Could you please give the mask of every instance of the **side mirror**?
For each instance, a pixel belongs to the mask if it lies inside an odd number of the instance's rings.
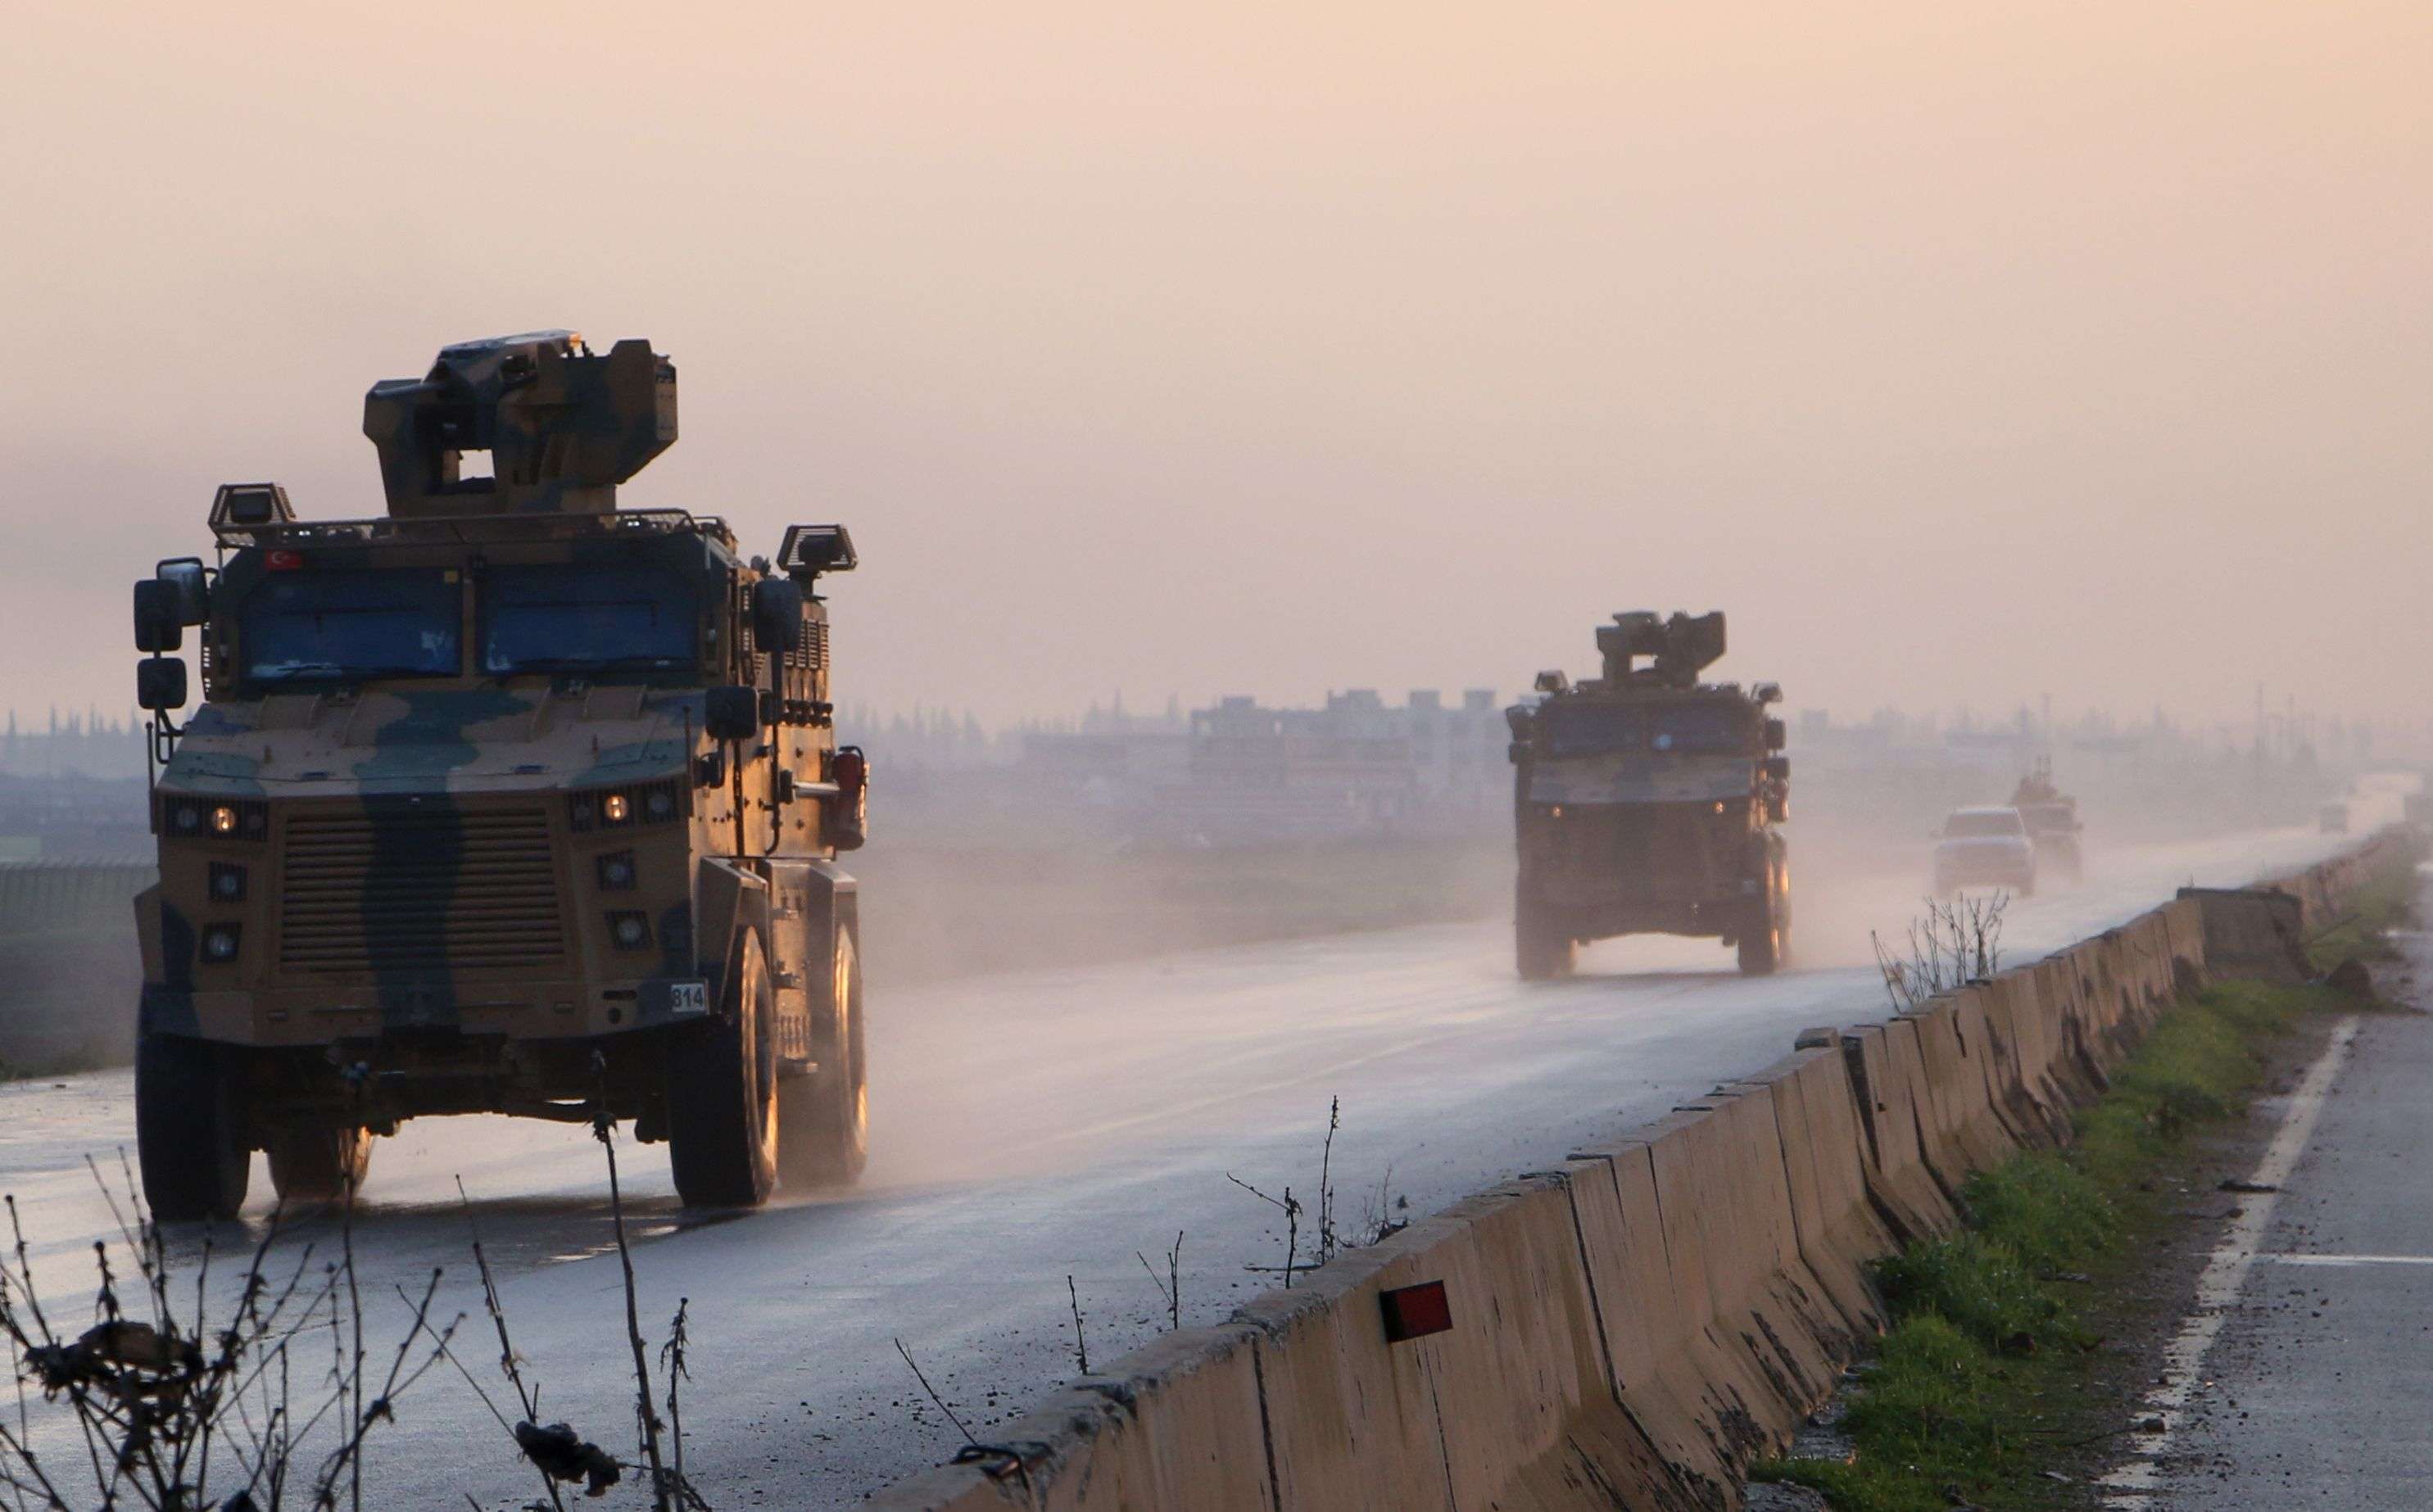
[[[199,626],[208,622],[210,611],[209,578],[206,568],[198,557],[164,560],[156,567],[156,579],[171,585],[176,593],[179,619],[184,625]]]
[[[183,706],[188,699],[188,668],[182,659],[157,656],[138,663],[137,671],[137,705],[148,712],[173,711]]]
[[[803,588],[790,580],[763,577],[753,586],[752,617],[755,645],[760,652],[781,654],[797,651],[802,641],[804,603]]]
[[[138,581],[133,588],[133,622],[136,650],[149,654],[174,653],[181,649],[183,618],[177,586],[173,583],[157,578]]]
[[[705,731],[712,739],[723,742],[750,739],[760,731],[760,703],[756,689],[741,685],[722,685],[706,688],[705,695]]]
[[[1790,764],[1787,756],[1772,756],[1765,760],[1763,769],[1765,776],[1772,781],[1779,783],[1788,782],[1790,775]]]
[[[839,789],[825,824],[828,841],[841,852],[860,849],[868,838],[868,796],[869,764],[863,752],[857,746],[838,747],[830,763],[830,776]]]
[[[1787,726],[1781,719],[1769,717],[1764,722],[1763,735],[1766,750],[1779,752],[1787,742]]]

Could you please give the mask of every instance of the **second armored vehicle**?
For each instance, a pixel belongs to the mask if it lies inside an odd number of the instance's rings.
[[[1792,917],[1786,845],[1778,826],[1789,818],[1784,723],[1764,711],[1781,697],[1776,685],[1701,684],[1698,675],[1725,651],[1725,617],[1619,613],[1596,633],[1603,676],[1574,685],[1559,671],[1539,674],[1540,702],[1510,708],[1517,842],[1516,957],[1521,977],[1538,980],[1570,973],[1579,943],[1627,933],[1657,932],[1715,937],[1736,947],[1742,972],[1770,974],[1784,960]]]
[[[2021,778],[2011,799],[2011,806],[2018,810],[2034,849],[2038,867],[2072,884],[2082,879],[2084,865],[2082,840],[2084,825],[2079,817],[2076,799],[2061,792],[2053,781],[2050,757],[2040,757],[2029,773]]]
[[[863,1164],[867,1122],[856,885],[834,859],[864,838],[866,766],[832,731],[827,610],[814,587],[857,561],[842,526],[793,526],[772,562],[743,555],[725,523],[677,510],[620,511],[614,490],[676,438],[675,368],[640,340],[596,354],[568,331],[450,346],[424,377],[375,384],[364,407],[387,494],[383,518],[300,522],[276,484],[222,486],[209,517],[218,560],[171,559],[135,587],[140,705],[155,713],[160,882],[136,901],[145,964],[135,1094],[143,1184],[162,1219],[227,1216],[244,1200],[253,1149],[289,1201],[341,1196],[363,1177],[372,1138],[415,1116],[491,1112],[581,1123],[604,1113],[670,1146],[676,1188],[689,1204],[755,1205],[777,1185],[849,1181]],[[196,630],[203,703],[180,728],[188,667],[171,654]]]

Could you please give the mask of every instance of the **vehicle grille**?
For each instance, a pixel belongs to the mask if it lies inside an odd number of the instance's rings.
[[[565,944],[547,812],[536,807],[468,812],[293,815],[287,821],[282,857],[280,965],[289,971],[339,974],[531,968],[563,963]]]

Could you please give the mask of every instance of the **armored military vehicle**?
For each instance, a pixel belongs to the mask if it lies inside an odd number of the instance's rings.
[[[1778,825],[1787,820],[1789,770],[1782,722],[1763,711],[1781,697],[1778,686],[1701,683],[1698,675],[1725,653],[1725,617],[1633,611],[1596,630],[1603,676],[1574,685],[1558,670],[1538,675],[1539,702],[1509,708],[1518,854],[1516,955],[1521,977],[1539,980],[1567,975],[1580,942],[1639,931],[1714,937],[1736,948],[1742,972],[1770,974],[1782,963],[1791,919],[1786,848]]]
[[[794,525],[771,561],[743,555],[723,521],[672,508],[620,509],[615,490],[676,439],[676,370],[642,340],[595,352],[571,331],[548,331],[447,347],[425,376],[373,385],[364,410],[387,497],[383,518],[305,522],[275,484],[225,484],[210,509],[215,559],[173,558],[134,589],[140,705],[151,711],[160,879],[135,905],[144,958],[136,1082],[137,1140],[145,1194],[164,1220],[229,1215],[247,1196],[250,1150],[263,1149],[282,1199],[328,1199],[363,1178],[372,1139],[417,1116],[486,1112],[581,1123],[602,1111],[669,1145],[677,1190],[690,1205],[752,1206],[778,1186],[850,1181],[863,1165],[867,1121],[856,883],[835,861],[865,839],[867,763],[833,737],[825,577],[857,566],[842,525]],[[198,642],[201,703],[183,723],[188,667],[174,654],[190,628]]]
[[[2018,783],[2008,806],[2018,810],[2034,849],[2038,867],[2072,883],[2082,880],[2084,868],[2082,840],[2084,825],[2079,817],[2076,799],[2062,792],[2054,782],[2050,756],[2040,756]]]

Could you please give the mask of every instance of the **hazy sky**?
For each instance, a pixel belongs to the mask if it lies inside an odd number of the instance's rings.
[[[2258,679],[2327,713],[2424,712],[2433,631],[2433,5],[2391,3],[1410,4],[135,5],[17,3],[0,58],[0,275],[10,347],[0,447],[0,705],[129,702],[127,584],[160,556],[196,552],[216,482],[276,477],[310,517],[376,514],[381,494],[359,405],[373,379],[418,373],[444,341],[549,325],[653,340],[682,370],[683,439],[624,498],[724,514],[763,552],[789,520],[845,520],[866,566],[834,589],[842,697],[970,705],[991,719],[1240,690],[1298,702],[1341,686],[1522,688],[1539,666],[1590,667],[1591,624],[1617,607],[1728,608],[1738,675],[1781,679],[1795,706],[2102,705],[2243,717]]]

